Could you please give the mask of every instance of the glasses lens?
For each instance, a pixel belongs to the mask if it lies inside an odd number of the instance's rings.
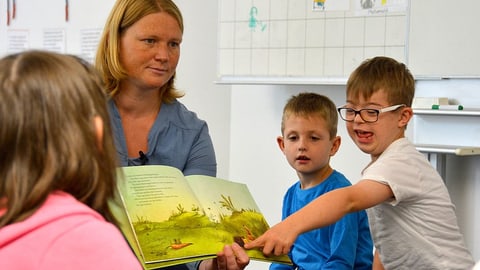
[[[341,118],[347,121],[350,121],[354,119],[355,115],[355,110],[354,110],[350,108],[340,108],[339,110]]]
[[[379,111],[374,109],[363,109],[359,111],[362,118],[365,122],[373,122],[377,121],[378,117]]]
[[[378,120],[379,110],[373,109],[362,109],[357,111],[351,108],[339,108],[338,110],[342,119],[349,122],[354,121],[357,114],[359,114],[363,121],[368,122],[375,122]]]

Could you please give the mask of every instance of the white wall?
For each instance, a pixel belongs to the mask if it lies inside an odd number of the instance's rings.
[[[205,119],[208,123],[213,142],[215,147],[218,167],[217,176],[223,178],[229,178],[230,125],[230,117],[231,95],[229,86],[215,84],[216,77],[217,29],[217,19],[218,5],[217,1],[201,1],[180,0],[175,1],[181,10],[184,20],[185,27],[182,45],[181,46],[181,57],[180,62],[177,68],[177,86],[187,94],[181,100],[188,108],[196,112],[200,118]]]

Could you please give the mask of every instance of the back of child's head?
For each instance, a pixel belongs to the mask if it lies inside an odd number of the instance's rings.
[[[115,193],[116,164],[116,154],[111,133],[110,123],[102,81],[93,67],[76,57],[49,52],[37,51],[29,51],[7,56],[0,60],[0,176],[0,196],[6,204],[0,207],[6,207],[7,211],[0,219],[0,227],[23,220],[34,212],[45,200],[50,193],[57,190],[69,193],[82,202],[101,213],[108,220],[114,221],[107,204]],[[104,136],[101,142],[97,140],[94,117],[100,117],[103,121]]]
[[[329,131],[331,139],[335,137],[337,133],[338,115],[334,102],[327,97],[319,94],[309,92],[305,92],[291,97],[287,102],[284,108],[281,126],[282,135],[285,129],[285,121],[288,117],[292,116],[298,116],[307,118],[310,117],[320,117],[325,120]]]
[[[347,99],[351,99],[356,100],[360,98],[367,100],[377,91],[384,90],[387,95],[389,104],[404,104],[408,106],[411,106],[415,91],[415,82],[411,73],[408,69],[405,64],[397,62],[397,61],[389,57],[379,56],[364,61],[353,71],[348,80],[347,85]]]

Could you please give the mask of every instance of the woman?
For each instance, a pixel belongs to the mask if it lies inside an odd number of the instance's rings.
[[[96,57],[96,66],[101,72],[107,85],[107,92],[111,97],[109,104],[117,151],[122,166],[153,164],[168,165],[178,168],[186,175],[198,174],[216,176],[216,158],[206,122],[198,118],[194,112],[190,111],[176,99],[184,96],[174,88],[176,67],[179,61],[183,30],[183,20],[180,10],[171,0],[118,0],[112,9],[104,29]],[[249,262],[249,258],[239,245],[226,246],[216,259],[190,265],[194,269],[214,269],[243,269]]]
[[[184,174],[199,174],[216,176],[216,163],[214,150],[206,122],[200,119],[176,99],[183,95],[174,88],[175,71],[179,60],[183,29],[183,21],[180,12],[172,1],[135,0],[121,0],[116,2],[107,21],[96,58],[96,65],[102,73],[107,84],[107,92],[113,97],[109,103],[117,149],[122,166],[149,164],[159,164],[172,166],[182,170]]]

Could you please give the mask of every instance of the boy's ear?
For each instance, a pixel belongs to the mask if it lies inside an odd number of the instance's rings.
[[[330,156],[334,156],[338,150],[341,144],[341,138],[340,136],[336,136],[336,137],[332,139],[332,146],[330,152]]]
[[[285,145],[284,144],[284,138],[282,136],[278,136],[277,139],[277,143],[281,151],[284,152]]]
[[[104,130],[103,121],[101,117],[97,116],[96,115],[93,119],[93,121],[95,132],[97,142],[97,146],[101,152],[103,149],[103,142]]]
[[[399,121],[399,127],[406,127],[408,123],[413,116],[413,111],[411,107],[403,107],[402,110],[401,115]]]

